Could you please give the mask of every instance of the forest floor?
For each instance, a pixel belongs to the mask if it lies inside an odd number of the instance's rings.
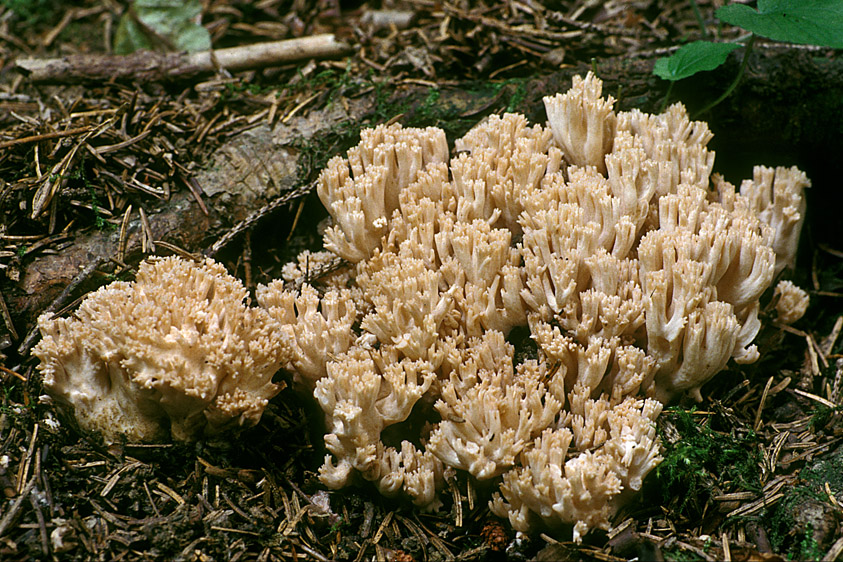
[[[351,48],[339,54],[245,71],[89,81],[68,75],[40,83],[15,67],[20,58],[109,53],[129,3],[122,0],[0,0],[0,385],[0,559],[5,560],[603,560],[838,560],[843,552],[843,339],[843,236],[816,218],[830,215],[809,209],[797,270],[790,275],[812,295],[808,314],[794,328],[767,323],[757,341],[763,358],[751,366],[732,365],[703,389],[704,402],[673,405],[658,420],[666,460],[649,476],[639,497],[620,511],[609,531],[594,531],[578,546],[568,532],[519,536],[489,512],[484,492],[463,475],[452,481],[442,510],[422,514],[365,486],[328,493],[315,473],[324,455],[318,409],[286,389],[270,404],[259,425],[233,441],[151,445],[127,443],[111,447],[74,429],[72,420],[45,399],[30,348],[38,338],[34,320],[43,312],[66,313],[89,292],[115,278],[129,279],[145,255],[212,254],[251,289],[279,275],[280,267],[302,249],[320,243],[315,226],[325,215],[312,193],[313,180],[328,158],[358,142],[360,128],[397,119],[406,124],[443,126],[451,141],[488,113],[516,110],[542,122],[540,97],[535,84],[566,89],[571,73],[605,69],[621,106],[657,111],[668,86],[648,73],[655,59],[696,38],[737,38],[742,31],[718,24],[713,12],[722,2],[558,0],[543,6],[533,2],[385,1],[382,6],[326,0],[203,0],[201,20],[216,49],[330,33]],[[242,175],[249,188],[236,197],[223,198],[214,169]],[[262,135],[291,123],[287,167]],[[814,178],[811,204],[830,206],[817,196],[837,188]],[[836,60],[837,52],[815,50],[812,59]],[[712,123],[714,132],[728,141],[729,128]],[[614,88],[627,72],[629,86]],[[724,72],[735,71],[738,52]],[[684,100],[682,87],[671,95]]]

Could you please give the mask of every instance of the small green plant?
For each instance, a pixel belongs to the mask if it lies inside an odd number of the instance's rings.
[[[88,188],[89,194],[91,201],[91,207],[95,217],[95,223],[98,230],[103,230],[108,227],[114,228],[117,226],[108,222],[102,215],[96,193],[92,185],[86,184]]]
[[[24,25],[31,25],[45,22],[52,18],[56,11],[57,4],[49,0],[0,0],[0,4],[10,10]]]
[[[516,112],[522,103],[527,94],[526,81],[520,80],[511,80],[510,83],[516,83],[516,87],[509,100],[506,110],[508,112]]]
[[[422,103],[421,110],[424,115],[427,115],[435,113],[441,94],[440,90],[432,86],[429,90],[427,95]]]
[[[813,503],[834,504],[828,492],[838,498],[843,488],[843,473],[840,469],[843,464],[843,448],[829,455],[815,460],[800,470],[798,479],[795,484],[784,489],[784,497],[780,500],[765,513],[770,540],[774,550],[787,552],[790,559],[805,560],[820,560],[823,555],[815,537],[815,530],[810,522],[800,525],[796,520],[796,515],[805,509],[805,505]]]
[[[813,527],[810,523],[806,527],[806,531],[799,543],[799,547],[798,560],[821,560],[825,553],[820,548],[814,536]]]
[[[348,97],[355,95],[364,88],[375,85],[371,77],[373,76],[371,69],[368,77],[357,79],[352,71],[351,59],[349,59],[344,70],[340,70],[332,67],[326,68],[305,74],[300,68],[297,73],[297,77],[289,84],[278,90],[277,95],[292,95],[303,94],[310,97],[314,92],[327,91],[326,96],[326,110],[331,108],[335,100],[343,96]]]
[[[85,172],[85,160],[83,156],[80,164],[67,174],[52,174],[49,180],[55,182],[62,179],[72,180],[79,183],[87,189],[91,205],[91,209],[94,215],[95,223],[98,230],[111,229],[115,229],[117,225],[108,222],[102,213],[95,187],[88,179]]]
[[[684,498],[677,507],[679,511],[686,511],[692,498],[702,498],[715,489],[723,489],[727,481],[729,488],[750,491],[760,491],[760,456],[755,435],[751,432],[744,436],[714,431],[710,426],[710,418],[697,420],[693,410],[688,411],[677,408],[668,408],[665,415],[665,421],[678,431],[680,438],[672,443],[664,435],[665,450],[663,462],[656,468],[656,478],[665,501],[675,498]]]
[[[809,424],[810,429],[813,431],[819,430],[827,424],[835,414],[843,412],[843,406],[838,406],[833,408],[822,405],[819,405],[816,409],[811,417]]]
[[[12,397],[13,385],[2,385],[0,389],[2,389],[3,397],[1,402],[0,400],[0,414],[4,414],[14,418],[15,417],[22,416],[29,412],[34,411],[35,407],[34,403],[31,400],[21,404],[17,403]]]
[[[714,13],[721,21],[740,27],[750,32],[741,66],[734,80],[721,96],[697,112],[702,113],[714,107],[731,94],[743,75],[756,35],[775,40],[801,44],[807,44],[833,48],[843,48],[843,2],[839,0],[758,0],[756,10],[744,4],[731,4],[720,8]],[[741,47],[741,43],[718,43],[707,41],[695,41],[682,47],[669,57],[657,59],[653,73],[670,82],[662,107],[666,106],[674,83],[702,71],[712,70],[723,64],[731,52]]]
[[[237,83],[228,83],[225,85],[227,90],[230,94],[241,93],[245,92],[252,95],[260,95],[269,89],[258,84],[252,83],[239,82]]]

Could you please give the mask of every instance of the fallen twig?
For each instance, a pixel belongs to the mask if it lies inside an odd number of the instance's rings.
[[[333,34],[322,34],[295,39],[254,44],[238,47],[193,53],[162,53],[139,51],[125,56],[105,55],[76,55],[49,59],[31,58],[21,59],[16,62],[17,68],[27,74],[33,82],[77,83],[81,82],[128,79],[139,81],[149,81],[187,79],[202,73],[213,72],[219,68],[235,71],[265,67],[303,60],[341,56],[349,52],[350,48],[347,44],[337,41]]]
[[[312,191],[314,184],[313,183],[288,192],[253,212],[245,219],[234,225],[231,229],[204,252],[205,255],[213,258],[220,250],[226,246],[237,236],[250,228],[255,224],[268,215],[289,202],[297,198],[303,197]]]
[[[75,135],[86,132],[91,128],[89,127],[81,127],[77,128],[29,136],[2,142],[0,142],[0,149],[7,148],[16,145],[29,143]]]

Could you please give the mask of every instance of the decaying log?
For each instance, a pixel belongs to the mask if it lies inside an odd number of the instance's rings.
[[[333,34],[322,34],[308,37],[193,53],[164,53],[140,51],[127,55],[75,55],[48,59],[30,58],[18,60],[15,65],[34,82],[70,83],[99,82],[115,79],[127,79],[139,81],[167,81],[187,79],[219,69],[234,71],[260,68],[313,59],[342,56],[350,51],[349,46],[337,40]]]

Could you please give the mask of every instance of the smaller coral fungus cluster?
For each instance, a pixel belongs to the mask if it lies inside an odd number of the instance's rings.
[[[322,281],[319,291],[303,278],[304,266],[288,265],[283,278],[257,290],[258,309],[243,306],[244,293],[212,263],[189,267],[170,259],[143,266],[134,286],[117,283],[90,296],[71,320],[42,318],[43,341],[37,348],[48,391],[74,406],[81,425],[114,434],[90,409],[99,400],[132,438],[156,435],[166,419],[177,439],[224,426],[221,415],[250,423],[276,388],[268,380],[279,363],[294,374],[299,386],[311,392],[325,413],[327,454],[319,475],[324,484],[335,489],[359,479],[371,481],[384,495],[404,495],[420,507],[435,508],[444,481],[457,469],[500,484],[490,508],[520,531],[571,524],[576,541],[592,527],[608,528],[611,516],[661,458],[653,423],[665,402],[684,393],[700,398],[700,387],[732,359],[743,364],[758,359],[759,299],[778,273],[793,262],[804,211],[805,174],[794,168],[758,168],[739,190],[712,172],[714,154],[705,147],[712,135],[705,123],[690,121],[679,103],[660,115],[614,111],[612,98],[601,98],[601,82],[592,75],[576,79],[570,92],[545,99],[549,126],[531,125],[517,113],[489,117],[458,141],[452,156],[442,130],[381,126],[362,132],[360,144],[330,161],[318,180],[318,193],[334,221],[325,234],[325,252],[300,256],[301,263],[342,256],[350,265]],[[790,284],[779,286],[778,320],[789,323],[804,313],[805,296]],[[400,432],[400,443],[383,440],[384,431],[412,417],[427,421],[419,433]],[[533,344],[517,350],[508,337],[515,326],[529,332]]]
[[[247,291],[237,279],[227,274],[223,266],[210,260],[197,264],[173,257],[142,262],[135,282],[114,282],[89,295],[71,318],[42,316],[38,321],[43,338],[32,352],[41,359],[44,387],[58,402],[72,406],[80,428],[101,433],[107,441],[158,441],[171,434],[174,439],[186,441],[234,427],[257,424],[269,400],[282,388],[271,379],[288,358],[291,350],[278,325],[264,310],[246,306]]]

